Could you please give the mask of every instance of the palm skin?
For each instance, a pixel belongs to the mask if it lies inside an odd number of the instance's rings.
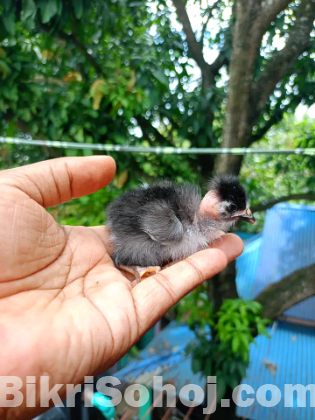
[[[25,385],[26,376],[35,376],[37,385],[41,375],[50,375],[50,389],[56,384],[82,384],[85,375],[94,375],[105,370],[119,360],[140,337],[170,308],[181,298],[199,284],[222,270],[228,262],[239,255],[243,248],[242,241],[234,235],[226,235],[214,248],[200,252],[148,279],[136,285],[113,265],[107,231],[102,227],[93,228],[60,226],[45,209],[98,190],[111,182],[115,172],[115,163],[109,156],[57,159],[0,173],[0,346],[1,350],[0,375],[20,377]],[[0,419],[32,418],[41,408],[25,408],[25,397],[23,405],[15,408],[0,409]],[[65,386],[59,392],[60,398],[64,396]]]

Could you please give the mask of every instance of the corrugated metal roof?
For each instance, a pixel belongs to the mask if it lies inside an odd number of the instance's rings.
[[[272,384],[276,386],[280,389],[282,397],[278,405],[269,408],[261,406],[256,399],[252,405],[248,407],[237,407],[237,415],[242,418],[253,420],[313,420],[315,417],[315,408],[310,408],[310,397],[308,396],[306,400],[306,407],[298,407],[301,403],[301,396],[299,400],[297,393],[293,394],[293,407],[284,407],[284,384],[291,384],[293,385],[298,384],[306,385],[315,383],[315,361],[314,357],[315,341],[315,328],[290,324],[278,321],[270,339],[264,336],[260,336],[256,338],[257,345],[251,345],[250,354],[250,363],[244,383],[250,385],[256,393],[260,386],[268,384]]]
[[[202,373],[194,374],[191,368],[191,356],[186,353],[186,346],[195,339],[195,333],[186,325],[177,323],[173,321],[155,337],[145,349],[141,351],[137,359],[131,362],[124,368],[114,375],[122,381],[138,383],[140,378],[150,379],[150,374],[163,376],[164,383],[173,383],[178,391],[185,385],[190,384],[196,384],[202,387],[205,385],[206,380]],[[203,402],[201,398],[200,404]]]
[[[299,269],[314,263],[315,261],[315,207],[311,206],[291,205],[287,203],[282,203],[275,206],[267,212],[262,238],[260,257],[256,275],[253,275],[254,285],[252,291],[254,297],[270,284],[278,281],[289,274]],[[315,321],[315,297],[312,297],[289,309],[285,314],[291,316]]]
[[[267,286],[300,268],[315,262],[315,207],[280,204],[268,211],[263,233],[246,241],[244,253],[237,260],[237,286],[240,296],[245,299],[251,299]],[[283,394],[285,383],[306,385],[315,383],[315,360],[313,356],[315,347],[315,328],[290,324],[278,321],[270,339],[264,336],[257,337],[256,341],[257,345],[252,345],[250,351],[250,363],[244,383],[252,386],[256,392],[261,385],[275,384]],[[194,339],[194,333],[186,326],[173,323],[155,338],[146,349],[141,352],[139,358],[118,373],[119,378],[129,381],[134,381],[142,374],[155,371],[162,368],[165,382],[173,380],[177,390],[187,383],[203,386],[204,378],[200,375],[194,375],[191,369],[191,359],[184,351],[188,343]],[[254,420],[308,420],[315,419],[315,409],[297,407],[298,403],[295,396],[293,408],[284,407],[284,399],[275,407],[266,408],[259,405],[257,401],[250,407],[237,409],[237,416]],[[288,310],[286,315],[315,320],[315,298],[311,298]],[[309,396],[306,405],[310,407]]]
[[[255,237],[258,236],[254,233],[244,232],[238,231],[234,231],[236,232],[232,232],[234,233],[240,237],[243,241],[247,243],[247,242],[251,240]]]
[[[243,253],[236,261],[237,276],[236,279],[237,288],[239,296],[245,299],[252,299],[253,295],[253,291],[254,285],[256,278],[256,273],[259,261],[260,253],[261,253],[262,235],[255,235],[252,239],[245,244],[245,248]]]
[[[299,384],[306,385],[315,383],[315,360],[313,356],[315,345],[315,328],[289,324],[285,322],[279,321],[270,329],[271,339],[261,335],[256,338],[256,345],[252,344],[250,350],[250,364],[247,370],[247,376],[242,382],[251,386],[256,393],[261,385],[271,384],[278,387],[282,396],[279,404],[274,407],[262,407],[256,399],[250,407],[237,407],[237,413],[238,417],[254,420],[313,420],[315,416],[315,409],[310,407],[310,401],[308,396],[306,402],[306,407],[298,407],[300,401],[297,394],[293,394],[293,408],[284,407],[284,384]],[[195,384],[204,387],[206,378],[199,374],[194,374],[191,369],[191,357],[185,353],[186,345],[194,340],[194,333],[185,325],[179,325],[173,322],[153,339],[151,343],[142,351],[137,359],[129,363],[126,367],[115,374],[117,378],[123,381],[141,383],[140,379],[149,374],[163,376],[164,383],[172,382],[175,386],[178,393],[186,383]]]

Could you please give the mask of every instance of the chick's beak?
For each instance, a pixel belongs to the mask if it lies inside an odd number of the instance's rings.
[[[248,208],[242,213],[241,213],[236,216],[237,220],[241,220],[252,224],[255,224],[255,219],[251,212],[252,211]]]

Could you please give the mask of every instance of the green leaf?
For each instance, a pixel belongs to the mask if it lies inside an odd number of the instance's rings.
[[[227,385],[224,375],[221,373],[219,374],[217,374],[217,401],[220,401],[224,396],[226,391]]]
[[[192,360],[192,369],[193,373],[197,373],[201,371],[202,367],[202,364],[201,359],[197,358],[194,357]]]
[[[152,73],[155,78],[161,83],[168,88],[169,88],[169,81],[163,70],[159,68],[159,69],[154,70]]]
[[[140,7],[144,5],[145,4],[141,1],[135,1],[130,3],[129,2],[129,7]]]
[[[74,10],[75,16],[77,19],[81,19],[83,14],[83,0],[72,0],[72,2]]]
[[[242,363],[244,362],[239,362],[237,365],[237,369],[239,373],[240,377],[242,377],[242,378],[246,376],[246,374],[247,364]]]
[[[233,339],[232,340],[232,349],[233,353],[236,353],[238,350],[240,346],[240,339],[239,335],[234,335]]]
[[[239,385],[239,381],[237,377],[233,375],[231,376],[230,377],[229,386],[231,389],[235,389],[237,385],[238,386]]]
[[[240,313],[242,317],[246,317],[247,316],[246,309],[243,305],[240,307]]]
[[[22,66],[21,62],[13,62],[12,65],[12,67],[18,71],[19,72],[21,71],[22,67]]]
[[[13,118],[8,125],[8,126],[6,130],[6,136],[8,137],[12,137],[14,136],[16,131],[15,125],[15,121]]]
[[[139,352],[140,353],[138,348],[135,346],[133,346],[129,351],[132,356],[135,357],[139,356]]]
[[[69,157],[78,156],[79,152],[79,151],[75,149],[69,148],[70,149],[65,149],[65,153],[67,157]]]
[[[15,32],[15,15],[13,11],[7,15],[3,16],[2,21],[5,28],[9,34],[9,35],[14,36]]]
[[[242,327],[242,325],[238,318],[234,318],[233,320],[235,325],[237,329],[241,329]]]
[[[261,313],[261,304],[257,302],[253,301],[249,301],[248,303],[247,301],[247,305],[250,310],[255,314],[257,314],[257,315]]]
[[[93,151],[90,149],[83,149],[83,155],[86,156],[91,156],[93,155]]]
[[[206,359],[204,371],[205,376],[211,376],[212,372],[212,360],[210,357]]]
[[[59,17],[62,13],[63,8],[63,4],[62,0],[57,0],[57,4],[58,8],[57,13]]]
[[[56,0],[44,0],[46,1],[41,1],[40,7],[41,11],[41,17],[42,23],[47,23],[51,20],[53,16],[57,14],[58,10],[58,1]]]
[[[10,73],[10,69],[4,60],[0,59],[0,73],[2,73],[2,79],[5,79],[8,75]]]
[[[238,365],[238,361],[234,360],[230,363],[230,373],[232,374],[236,372],[237,370]]]
[[[24,21],[31,17],[35,17],[37,11],[37,7],[34,1],[35,0],[23,0],[22,7],[21,16],[21,20]]]
[[[30,110],[28,109],[23,109],[21,112],[21,116],[23,120],[27,122],[31,120],[32,116]]]
[[[260,323],[257,323],[257,330],[259,335],[264,335],[268,336],[269,335],[268,331],[262,322],[258,322]]]
[[[4,10],[7,11],[9,11],[11,9],[12,1],[13,0],[5,0],[2,2],[4,6]]]
[[[83,128],[80,128],[74,136],[75,140],[82,143],[83,141],[84,143],[84,132]]]
[[[249,357],[248,351],[247,351],[244,349],[242,349],[242,353],[241,351],[243,361],[247,363],[248,361],[248,355]]]
[[[199,122],[196,118],[193,122],[193,126],[194,134],[198,134],[199,128]]]
[[[249,345],[250,343],[253,339],[253,337],[251,335],[247,334],[239,334],[240,341],[243,343],[243,347],[248,353],[249,349]]]

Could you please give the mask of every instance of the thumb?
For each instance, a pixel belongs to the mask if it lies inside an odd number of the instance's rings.
[[[61,204],[75,198],[90,194],[97,191],[110,183],[114,177],[116,167],[115,162],[110,156],[91,156],[89,157],[74,157],[54,159],[26,166],[5,171],[0,176],[0,183],[16,187],[24,192],[31,198],[44,207],[49,207]]]

